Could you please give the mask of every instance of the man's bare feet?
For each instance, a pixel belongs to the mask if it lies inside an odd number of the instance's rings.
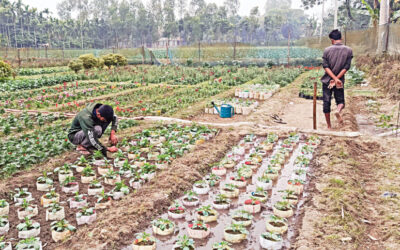
[[[335,112],[335,115],[339,123],[339,124],[343,125],[343,119],[340,113],[341,112]]]

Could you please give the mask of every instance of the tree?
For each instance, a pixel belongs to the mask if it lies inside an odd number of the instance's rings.
[[[94,55],[92,54],[85,54],[80,56],[79,55],[79,60],[83,62],[82,63],[83,67],[87,70],[88,69],[94,68],[97,65],[98,61]]]
[[[390,11],[389,0],[381,0],[379,21],[378,38],[377,54],[382,54],[387,52],[388,45],[389,27],[390,16],[389,13]]]
[[[163,11],[165,16],[164,27],[164,32],[163,32],[165,37],[170,38],[177,35],[178,31],[178,27],[177,23],[175,19],[174,8],[175,10],[175,0],[165,0],[164,5]]]
[[[177,0],[177,6],[179,15],[179,19],[182,20],[184,18],[186,11],[187,0]]]
[[[6,78],[10,77],[12,73],[12,69],[10,65],[7,63],[1,60],[0,61],[0,79],[1,81],[6,79]]]
[[[271,10],[278,9],[289,9],[291,5],[291,0],[267,0],[265,6],[265,12],[267,13],[271,11]]]
[[[77,59],[73,60],[71,60],[68,65],[68,67],[72,70],[77,74],[83,67],[83,64],[81,60]]]

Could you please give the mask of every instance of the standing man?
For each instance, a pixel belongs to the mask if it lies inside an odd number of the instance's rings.
[[[344,87],[345,78],[343,77],[350,68],[353,55],[352,49],[342,44],[342,36],[340,30],[334,29],[329,35],[332,44],[330,47],[326,48],[323,54],[323,66],[325,73],[321,80],[323,84],[323,111],[325,115],[328,129],[331,129],[331,122],[330,118],[332,93],[333,93],[337,105],[337,109],[335,115],[340,125],[344,123],[343,122],[341,111],[345,108]]]
[[[116,153],[117,149],[115,146],[109,147],[103,146],[99,141],[99,139],[102,135],[110,123],[112,123],[111,132],[109,139],[112,145],[116,145],[118,141],[117,137],[115,135],[118,125],[118,121],[111,106],[98,103],[91,103],[76,115],[69,130],[68,137],[71,143],[78,146],[76,151],[80,151],[83,154],[90,154],[88,149],[95,149],[101,151],[106,158],[107,154],[107,151]]]

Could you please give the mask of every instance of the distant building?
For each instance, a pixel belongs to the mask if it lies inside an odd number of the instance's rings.
[[[170,38],[170,39],[163,37],[164,38],[160,38],[157,42],[153,42],[152,46],[150,47],[155,48],[166,48],[168,44],[168,47],[175,47],[183,45],[183,39],[179,38]]]

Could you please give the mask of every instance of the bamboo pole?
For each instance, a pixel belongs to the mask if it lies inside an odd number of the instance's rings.
[[[316,108],[317,92],[317,83],[318,82],[314,81],[314,87],[313,104],[313,129],[315,130],[317,129],[316,114]]]

